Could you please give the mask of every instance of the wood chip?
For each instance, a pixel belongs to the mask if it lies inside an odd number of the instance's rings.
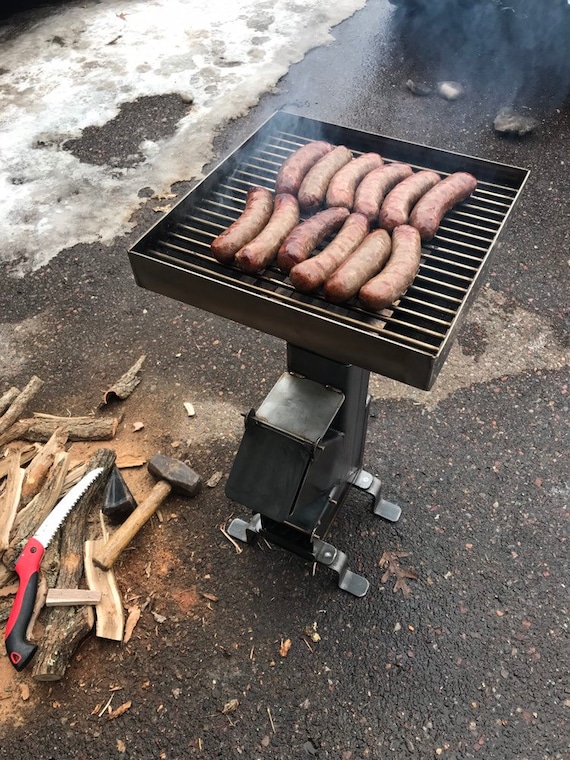
[[[128,613],[127,622],[126,620],[124,635],[123,639],[123,643],[128,643],[137,624],[140,618],[142,613],[140,608],[138,605],[135,605],[127,607]]]
[[[223,472],[219,471],[216,471],[209,479],[206,483],[206,487],[213,488],[217,486],[223,476]]]
[[[279,653],[281,657],[286,657],[290,649],[291,645],[291,640],[289,639],[285,639],[287,640],[282,640]]]
[[[127,701],[115,709],[109,712],[108,717],[109,720],[115,719],[123,714],[130,709],[132,705],[132,701]]]
[[[227,714],[236,710],[239,706],[239,700],[234,698],[234,699],[229,700],[224,706],[221,711],[223,714]]]
[[[138,456],[131,454],[118,454],[116,464],[119,469],[136,468],[144,465],[147,460],[143,457]]]
[[[30,692],[29,685],[26,683],[20,683],[20,694],[21,698],[24,702],[28,700],[30,696]]]
[[[219,601],[219,598],[213,594],[212,594],[205,592],[200,592],[201,596],[213,602],[215,602]]]

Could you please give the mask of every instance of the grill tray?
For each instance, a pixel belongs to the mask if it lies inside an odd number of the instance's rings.
[[[335,361],[352,364],[429,391],[446,358],[456,330],[481,283],[495,243],[527,179],[527,170],[301,117],[281,110],[277,112],[191,191],[131,248],[129,255],[136,282],[140,286],[273,335]],[[234,267],[220,264],[210,254],[209,243],[243,212],[248,187],[255,184],[273,190],[277,171],[284,160],[301,145],[316,139],[346,145],[355,155],[372,151],[380,153],[385,161],[403,161],[418,169],[432,169],[443,175],[459,170],[474,173],[479,183],[474,195],[446,215],[435,239],[422,246],[422,262],[415,280],[398,304],[380,315],[366,311],[354,300],[340,306],[329,304],[319,294],[304,295],[294,290],[285,274],[272,267],[252,277]]]

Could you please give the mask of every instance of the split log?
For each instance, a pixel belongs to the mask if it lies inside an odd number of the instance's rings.
[[[104,543],[103,539],[86,541],[84,547],[85,576],[89,589],[101,592],[101,601],[95,606],[96,624],[96,636],[122,642],[124,627],[124,611],[121,596],[112,570],[103,570],[95,566],[92,558],[100,549]]]
[[[12,570],[26,542],[36,531],[58,501],[61,495],[64,480],[68,470],[69,462],[69,454],[61,451],[56,457],[45,486],[33,500],[17,514],[10,543],[2,558],[3,565]]]
[[[92,607],[83,607],[78,611],[73,607],[53,607],[45,610],[46,631],[44,637],[40,645],[33,671],[34,678],[41,681],[54,681],[63,678],[68,665],[78,645],[92,629],[94,624]],[[61,534],[60,568],[57,581],[57,588],[78,588],[83,572],[83,547],[88,516],[92,507],[100,501],[103,489],[110,470],[115,460],[115,453],[108,449],[99,449],[89,461],[88,470],[103,466],[104,472],[86,491],[63,525]]]
[[[19,453],[14,453],[9,455],[9,468],[6,487],[0,501],[0,552],[4,552],[9,547],[11,530],[15,520],[17,511],[20,501],[22,485],[25,473],[24,469],[20,467],[20,457]]]
[[[137,375],[141,368],[146,356],[142,355],[132,367],[117,381],[106,391],[103,397],[103,405],[107,404],[111,401],[117,399],[123,400],[130,395],[140,382],[140,379]]]
[[[7,410],[0,419],[0,434],[4,433],[9,428],[20,418],[28,404],[44,384],[42,380],[34,375],[20,394],[16,397]]]
[[[2,416],[6,411],[18,395],[19,395],[20,391],[17,387],[12,387],[0,397],[0,416]]]
[[[36,455],[41,448],[39,444],[36,443],[29,446],[19,449],[20,457],[20,466],[23,466],[29,463]],[[0,462],[0,480],[7,476],[9,468],[9,458],[7,453],[6,455]],[[10,453],[14,452],[7,452]]]
[[[26,639],[28,640],[33,639],[33,633],[34,627],[45,605],[48,589],[48,582],[44,572],[40,572],[35,601],[31,617],[26,630]]]
[[[113,417],[107,417],[95,418],[87,416],[83,417],[62,417],[37,415],[33,418],[21,420],[21,425],[26,425],[26,429],[21,438],[30,441],[46,441],[52,436],[56,429],[61,428],[65,431],[70,441],[110,440],[115,436],[119,420]]]
[[[48,441],[39,451],[30,463],[26,470],[25,480],[22,489],[22,502],[24,505],[29,503],[32,498],[38,494],[44,484],[50,469],[58,452],[62,451],[67,441],[67,432],[59,427],[52,435]]]

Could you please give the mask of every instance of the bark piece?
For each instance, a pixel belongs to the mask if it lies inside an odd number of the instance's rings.
[[[103,546],[104,540],[86,540],[84,547],[85,575],[89,589],[100,592],[102,600],[95,606],[96,622],[96,636],[122,642],[124,629],[124,611],[120,593],[112,570],[105,571],[94,565],[93,558],[94,554]]]
[[[44,384],[42,380],[34,375],[26,386],[10,405],[7,410],[0,419],[0,434],[4,433],[9,428],[19,419],[30,401],[37,393]]]
[[[56,454],[63,449],[67,441],[67,433],[64,429],[58,428],[54,432],[48,441],[39,451],[27,468],[24,483],[22,489],[22,503],[27,504],[41,489],[47,477],[49,471],[54,461]]]
[[[9,468],[6,486],[3,494],[0,498],[0,552],[4,552],[9,547],[11,530],[15,520],[17,511],[20,501],[23,480],[25,473],[24,469],[20,467],[20,457],[19,453],[14,453],[9,455]]]
[[[29,441],[46,441],[52,436],[56,429],[61,428],[66,432],[69,441],[108,440],[112,439],[115,435],[119,420],[113,417],[107,417],[95,418],[86,416],[82,417],[61,417],[45,415],[37,415],[30,419],[21,420],[20,423],[28,427],[21,437]]]
[[[39,681],[54,681],[63,678],[68,665],[79,643],[93,629],[94,617],[91,607],[83,607],[78,611],[73,607],[54,607],[45,610],[46,634],[40,643],[32,676]],[[98,467],[103,467],[104,473],[89,487],[64,523],[61,532],[60,567],[56,586],[60,588],[77,588],[83,573],[83,547],[88,515],[94,504],[98,503],[109,471],[115,460],[115,453],[108,449],[99,449],[88,463],[88,470]]]
[[[137,376],[147,355],[141,355],[135,364],[115,383],[104,393],[103,400],[103,405],[107,404],[111,401],[117,399],[123,400],[130,395],[140,382],[140,378]]]

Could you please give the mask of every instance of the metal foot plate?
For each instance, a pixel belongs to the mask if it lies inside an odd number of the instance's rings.
[[[374,514],[380,516],[389,521],[396,522],[399,518],[401,514],[401,508],[397,505],[381,498],[381,483],[380,479],[365,471],[361,470],[353,485],[359,489],[368,493],[373,497],[374,501],[373,510]]]
[[[248,543],[252,543],[256,540],[261,524],[260,516],[257,514],[252,517],[249,523],[242,519],[238,518],[233,519],[229,525],[227,531],[232,538]]]
[[[328,567],[338,573],[338,586],[342,589],[352,594],[357,597],[364,597],[369,588],[369,583],[367,579],[359,575],[348,569],[348,562],[346,554],[340,551],[330,544],[319,540],[314,540],[314,553],[315,561]]]

